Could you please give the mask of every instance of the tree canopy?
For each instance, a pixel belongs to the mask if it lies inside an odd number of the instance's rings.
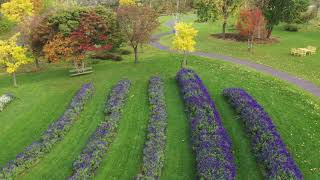
[[[33,61],[32,60],[31,58],[27,57],[26,52],[27,52],[27,48],[20,46],[17,45],[18,37],[21,35],[18,33],[13,36],[7,40],[0,40],[0,64],[4,65],[8,73],[13,74],[14,82],[14,86],[17,86],[16,80],[16,76],[15,74],[21,65],[27,64]]]
[[[180,22],[175,25],[175,28],[176,32],[173,41],[173,49],[178,50],[178,51],[183,53],[184,54],[184,58],[181,64],[181,66],[186,66],[187,64],[187,57],[188,53],[192,52],[195,50],[196,40],[195,42],[195,37],[196,37],[198,32],[191,24]]]
[[[1,6],[0,12],[6,17],[10,20],[18,23],[22,21],[26,16],[32,16],[34,13],[34,6],[31,0],[11,0],[11,1],[4,3]]]
[[[148,43],[152,35],[152,33],[159,25],[158,17],[159,17],[158,13],[156,11],[149,7],[145,6],[123,6],[125,7],[121,7],[117,10],[118,20],[119,24],[120,22],[120,26],[129,44],[133,49],[135,54],[135,63],[137,63],[138,59],[138,46],[145,43]]]
[[[268,33],[268,37],[270,37],[274,26],[277,25],[281,22],[291,22],[299,16],[300,16],[303,11],[304,13],[309,5],[309,0],[252,0],[252,4],[257,7],[261,9],[268,22],[267,25]]]

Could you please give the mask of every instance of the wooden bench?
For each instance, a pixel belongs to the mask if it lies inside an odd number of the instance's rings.
[[[310,55],[315,55],[317,50],[317,48],[312,46],[308,46],[307,48],[309,51]]]
[[[87,67],[81,70],[84,72],[90,70],[94,69],[91,67]],[[73,69],[68,71],[71,73],[74,73],[79,71],[77,69]]]
[[[84,72],[79,72],[71,74],[70,76],[72,77],[84,75],[89,74],[94,72],[92,71],[82,71]]]
[[[299,56],[299,52],[297,48],[292,48],[291,51],[291,55],[297,56],[298,54]]]

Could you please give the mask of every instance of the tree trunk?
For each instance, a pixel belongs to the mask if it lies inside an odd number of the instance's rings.
[[[182,61],[181,62],[181,68],[183,68],[187,67],[188,64],[187,59],[187,52],[184,52],[184,56]]]
[[[41,69],[40,68],[40,64],[39,59],[37,56],[35,59],[35,65],[37,70]]]
[[[273,29],[273,27],[270,27],[267,31],[267,38],[269,39],[271,36]]]
[[[138,46],[136,47],[134,47],[134,52],[135,58],[134,63],[136,64],[138,61]]]
[[[254,35],[251,36],[250,45],[250,50],[251,52],[253,48],[254,36]]]
[[[227,19],[225,16],[223,23],[222,31],[223,37],[224,40],[226,37],[226,29],[227,23]]]
[[[12,73],[13,77],[13,81],[14,87],[17,87],[16,74],[15,72]]]

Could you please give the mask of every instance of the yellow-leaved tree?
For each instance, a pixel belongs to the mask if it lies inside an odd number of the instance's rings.
[[[13,75],[13,82],[15,87],[17,86],[16,77],[16,72],[19,68],[22,65],[27,64],[33,61],[32,59],[27,57],[26,52],[27,54],[27,48],[20,46],[17,45],[17,41],[19,36],[20,36],[20,33],[17,33],[9,39],[7,40],[0,40],[0,64],[3,65],[8,73]]]
[[[136,4],[135,0],[119,0],[119,4],[121,7],[128,6],[132,6]]]
[[[191,23],[186,23],[180,22],[175,25],[175,33],[173,41],[173,49],[178,51],[184,54],[184,57],[182,61],[181,62],[181,67],[187,66],[187,57],[189,53],[195,51],[195,47],[196,43],[195,38],[197,36],[198,32],[192,25]]]
[[[20,23],[23,19],[24,18],[28,16],[32,16],[34,12],[34,6],[32,1],[30,0],[10,0],[10,1],[3,4],[1,6],[0,12],[6,17],[10,20],[14,22]]]

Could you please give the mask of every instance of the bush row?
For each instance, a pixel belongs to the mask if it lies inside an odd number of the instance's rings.
[[[150,108],[150,116],[148,129],[147,136],[147,140],[144,147],[143,154],[143,159],[142,172],[135,179],[158,179],[161,174],[162,169],[164,164],[165,156],[166,139],[167,117],[166,105],[165,101],[164,88],[164,84],[163,80],[159,77],[152,77],[149,82],[149,91],[148,89]]]
[[[13,95],[9,94],[5,94],[1,96],[0,97],[0,112],[4,110],[5,107],[15,99],[15,97]]]
[[[73,174],[67,179],[73,180],[84,179],[88,179],[93,176],[96,170],[100,165],[106,152],[110,146],[116,134],[116,132],[121,116],[123,107],[126,101],[126,98],[128,94],[131,83],[129,80],[120,80],[117,84],[112,90],[106,103],[105,112],[105,119],[99,126],[93,134],[90,139],[88,143],[79,156],[73,164]]]
[[[45,154],[49,153],[53,146],[58,142],[62,140],[65,135],[69,130],[81,112],[84,108],[85,102],[92,96],[94,92],[94,88],[92,83],[84,84],[82,87],[73,98],[71,102],[62,116],[56,121],[51,124],[48,128],[42,135],[40,140],[34,142],[30,145],[25,148],[23,152],[17,155],[15,159],[6,164],[0,171],[0,179],[14,179],[16,176],[32,166],[42,158]]]
[[[300,171],[296,165],[293,159],[290,155],[276,128],[268,114],[264,110],[247,92],[242,89],[233,88],[229,89],[225,89],[223,94],[238,113],[244,123],[247,132],[250,136],[253,150],[258,159],[263,165],[265,169],[265,173],[266,179],[303,179],[302,175]]]
[[[196,155],[197,169],[197,179],[226,179],[230,180],[235,179],[236,171],[232,151],[232,146],[231,141],[227,134],[226,130],[224,129],[218,112],[206,88],[197,74],[193,70],[187,69],[181,69],[177,75],[177,79],[189,118],[191,126],[191,141]]]

